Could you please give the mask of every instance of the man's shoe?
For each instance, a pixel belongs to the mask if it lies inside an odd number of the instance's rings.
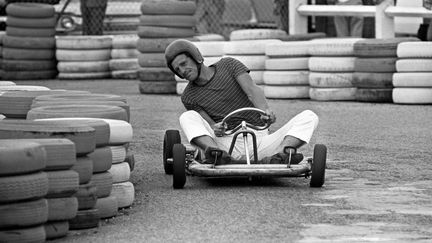
[[[266,164],[288,164],[289,160],[289,154],[283,153],[278,153],[268,157],[266,157],[262,159],[261,163]],[[291,159],[290,164],[296,164],[300,163],[303,159],[303,154],[299,153],[294,153],[292,154],[291,155]]]
[[[222,150],[218,148],[210,147],[208,147],[204,152],[205,156],[205,160],[204,158],[203,163],[210,164],[221,165],[226,164],[230,164],[231,162],[231,157],[227,152]]]

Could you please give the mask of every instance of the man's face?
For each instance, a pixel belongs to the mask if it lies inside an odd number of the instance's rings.
[[[198,76],[198,69],[196,64],[194,60],[185,54],[179,54],[181,55],[176,56],[172,62],[171,64],[174,70],[186,79],[190,81],[196,80]]]

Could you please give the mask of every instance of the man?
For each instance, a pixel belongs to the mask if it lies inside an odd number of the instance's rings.
[[[364,20],[363,17],[347,16],[335,16],[334,18],[334,22],[337,36],[340,37],[362,37]],[[328,3],[332,4],[341,5],[361,5],[363,4],[362,0],[328,0]]]
[[[275,115],[268,105],[262,89],[258,87],[250,77],[248,68],[239,61],[233,58],[224,58],[210,66],[203,65],[203,57],[195,45],[189,41],[180,39],[173,42],[166,48],[165,56],[168,67],[179,77],[187,79],[189,83],[182,94],[182,101],[187,111],[180,116],[180,124],[189,142],[204,151],[207,162],[216,164],[237,163],[244,159],[244,148],[243,138],[239,136],[231,156],[227,153],[233,136],[223,136],[225,129],[221,123],[222,119],[231,112],[237,109],[245,107],[254,107],[267,112],[265,117],[252,112],[245,112],[228,124],[228,129],[232,129],[243,120],[255,125],[264,125],[263,119],[273,124],[276,119]],[[269,134],[268,130],[255,132],[257,139],[258,159],[262,163],[287,163],[288,154],[292,154],[290,163],[299,163],[304,157],[296,153],[296,149],[309,141],[318,123],[318,118],[316,114],[307,110],[296,116],[276,132]],[[252,142],[250,141],[250,151],[252,151]]]

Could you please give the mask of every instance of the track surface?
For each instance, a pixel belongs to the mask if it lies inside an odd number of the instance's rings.
[[[138,93],[137,81],[104,80],[100,81],[26,81],[18,84],[46,85],[52,89],[57,88],[80,90],[88,90],[94,93],[108,93],[121,95],[127,98],[131,108],[131,120],[134,130],[134,142],[130,146],[136,158],[136,165],[131,178],[136,190],[135,201],[132,207],[121,211],[117,217],[102,222],[100,228],[80,231],[71,231],[67,237],[53,242],[263,242],[432,242],[432,106],[423,106],[345,102],[318,102],[306,100],[270,100],[269,104],[277,114],[277,121],[272,128],[277,129],[292,116],[306,109],[314,110],[320,118],[320,123],[311,143],[299,150],[306,155],[311,155],[314,143],[325,143],[328,147],[328,161],[325,186],[320,189],[309,188],[309,180],[302,178],[249,180],[243,179],[214,179],[210,180],[189,176],[184,190],[172,190],[171,177],[164,174],[162,164],[162,143],[165,129],[179,129],[178,117],[184,109],[177,95],[143,95]]]

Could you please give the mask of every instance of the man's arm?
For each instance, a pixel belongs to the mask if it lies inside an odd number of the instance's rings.
[[[258,86],[255,83],[252,79],[249,73],[242,73],[244,74],[240,74],[237,78],[237,81],[240,85],[242,89],[246,94],[248,98],[253,104],[255,107],[264,111],[269,115],[270,121],[272,123],[274,123],[276,119],[275,115],[273,112],[269,107],[265,96],[263,90]]]

